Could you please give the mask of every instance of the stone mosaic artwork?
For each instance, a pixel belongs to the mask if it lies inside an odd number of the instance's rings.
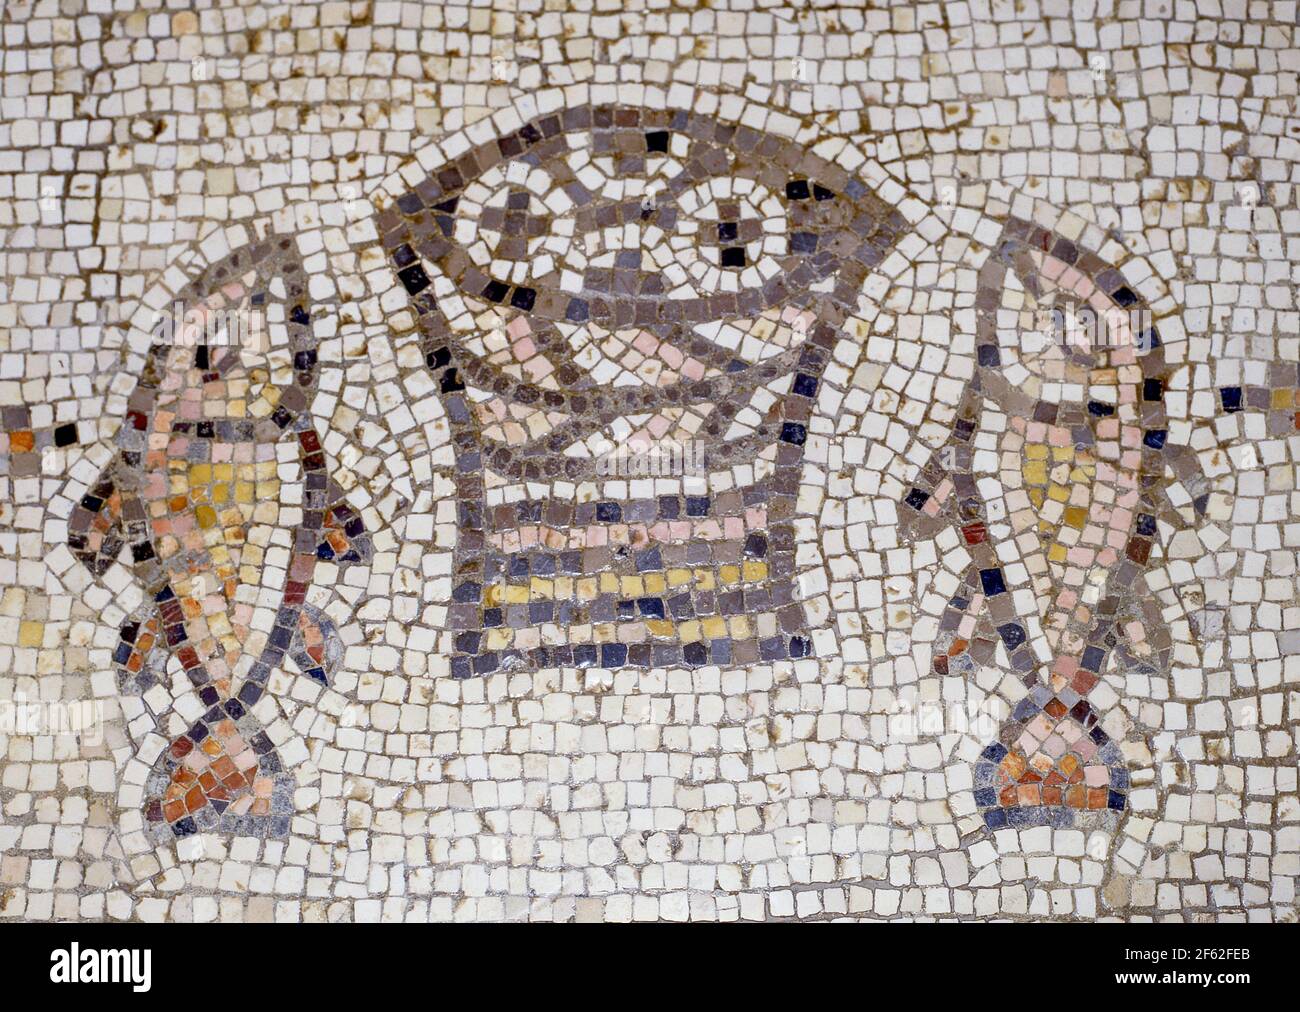
[[[0,74],[0,919],[27,921],[427,921],[1098,920],[1295,921],[1300,859],[1300,309],[1299,6],[1288,2],[803,3],[507,0],[485,3],[3,0]]]

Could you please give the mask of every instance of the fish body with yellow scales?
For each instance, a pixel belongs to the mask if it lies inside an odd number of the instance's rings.
[[[183,294],[184,324],[151,348],[140,383],[129,399],[115,458],[80,503],[70,522],[70,547],[96,575],[107,571],[125,544],[147,604],[123,625],[114,660],[124,690],[146,691],[173,657],[184,670],[206,712],[183,732],[174,736],[158,758],[145,788],[145,826],[159,839],[214,830],[261,836],[284,836],[289,830],[293,781],[252,709],[266,690],[271,673],[288,655],[307,676],[327,685],[342,652],[333,624],[305,600],[318,561],[362,562],[370,552],[364,525],[329,478],[323,448],[305,409],[317,382],[316,337],[305,275],[287,238],[241,248],[211,268]],[[247,367],[240,348],[213,340],[213,316],[267,312],[281,304],[288,338],[287,383],[275,384],[267,370]],[[271,603],[273,622],[255,620]]]

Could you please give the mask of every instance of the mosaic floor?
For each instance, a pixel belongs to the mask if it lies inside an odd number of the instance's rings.
[[[1300,309],[1300,48],[1296,2],[803,4],[500,0],[493,3],[2,0],[0,79],[0,920],[193,921],[1295,920],[1300,860]]]

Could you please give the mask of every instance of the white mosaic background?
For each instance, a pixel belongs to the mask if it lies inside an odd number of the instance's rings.
[[[1300,360],[1296,3],[1092,3],[671,6],[642,2],[214,4],[5,1],[0,46],[0,407],[29,406],[35,429],[76,421],[80,445],[50,454],[39,477],[0,476],[0,700],[96,701],[107,720],[101,740],[0,733],[0,917],[15,919],[253,920],[943,918],[1293,920],[1300,851],[1296,767],[1300,671],[1298,435],[1265,431],[1262,412],[1221,413],[1218,387],[1269,384],[1268,364]],[[145,704],[117,694],[108,660],[130,592],[124,569],[94,582],[65,549],[67,509],[104,460],[132,380],[127,325],[146,292],[232,221],[301,232],[304,254],[325,254],[338,277],[364,274],[339,241],[358,202],[425,145],[547,87],[618,86],[641,101],[683,84],[780,109],[875,161],[921,199],[946,228],[915,239],[882,314],[943,350],[934,399],[959,379],[976,266],[1007,210],[1086,241],[1124,271],[1184,346],[1169,400],[1170,440],[1197,449],[1214,491],[1205,521],[1166,543],[1151,580],[1177,647],[1172,671],[1159,677],[1110,675],[1096,693],[1134,774],[1133,809],[1116,836],[1045,829],[984,833],[969,801],[969,764],[980,738],[944,726],[903,742],[889,724],[902,706],[969,704],[999,689],[997,672],[968,686],[924,676],[925,591],[943,576],[945,546],[870,544],[882,566],[846,596],[833,586],[846,534],[826,523],[819,540],[844,657],[731,670],[503,675],[457,683],[442,676],[436,628],[448,534],[437,482],[394,436],[395,341],[379,327],[344,335],[348,416],[317,416],[327,447],[351,473],[375,534],[376,560],[325,594],[349,646],[336,692],[289,674],[266,704],[283,755],[299,760],[299,815],[288,843],[204,838],[140,853],[122,825],[118,794]],[[869,489],[829,483],[834,509],[883,511],[880,464]],[[852,426],[886,428],[903,405],[846,408]],[[912,369],[907,348],[875,348]]]

